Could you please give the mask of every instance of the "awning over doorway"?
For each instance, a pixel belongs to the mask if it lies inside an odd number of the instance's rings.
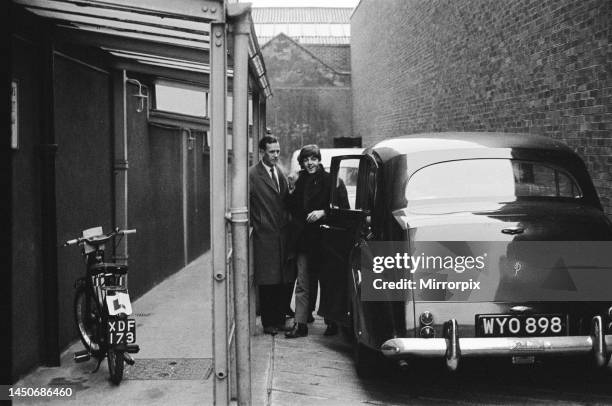
[[[55,25],[57,38],[66,42],[79,43],[96,46],[122,61],[118,67],[137,72],[154,73],[157,67],[161,77],[173,76],[172,71],[177,71],[175,78],[188,80],[208,85],[208,77],[210,69],[211,22],[218,21],[223,22],[226,17],[224,1],[187,0],[170,2],[161,0],[133,0],[129,2],[117,0],[15,0],[15,2],[39,17],[51,20]],[[249,72],[262,94],[268,97],[271,93],[263,60],[253,28],[249,40]],[[228,76],[232,78],[232,59],[228,58]],[[180,72],[187,72],[193,75],[181,75]],[[204,75],[200,79],[194,73]]]

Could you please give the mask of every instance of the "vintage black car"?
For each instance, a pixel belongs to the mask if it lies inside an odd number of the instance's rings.
[[[456,133],[417,134],[385,140],[357,155],[333,158],[331,173],[337,179],[343,166],[360,166],[357,178],[342,180],[347,186],[356,185],[357,191],[349,210],[334,204],[335,193],[332,189],[331,208],[322,232],[331,256],[335,258],[338,283],[348,287],[337,292],[337,319],[343,321],[354,341],[357,373],[368,374],[379,356],[405,363],[417,358],[444,358],[449,370],[455,370],[464,357],[498,357],[518,364],[567,356],[588,358],[603,367],[609,362],[612,336],[612,286],[608,285],[591,298],[589,292],[578,294],[575,283],[555,276],[550,283],[563,286],[536,298],[527,287],[545,283],[561,267],[568,276],[574,265],[539,265],[521,247],[550,243],[557,249],[573,242],[579,251],[599,242],[604,251],[612,239],[612,224],[604,213],[592,181],[581,158],[562,142],[539,136],[505,133]],[[382,243],[403,246],[408,253],[415,254],[415,247],[424,242],[450,243],[476,242],[493,252],[495,269],[480,277],[488,283],[486,292],[453,298],[446,290],[438,296],[405,289],[400,299],[394,292],[364,299],[364,287],[377,277],[370,260]],[[585,268],[597,270],[601,281],[612,271],[612,263],[591,264]],[[546,252],[547,247],[536,245],[536,252]]]

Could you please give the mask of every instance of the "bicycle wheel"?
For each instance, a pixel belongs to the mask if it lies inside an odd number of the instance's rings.
[[[107,359],[111,382],[116,385],[119,385],[123,377],[124,365],[124,356],[123,351],[117,350],[113,348],[109,348],[107,352]]]
[[[101,331],[99,322],[100,318],[99,311],[94,297],[87,294],[87,288],[84,286],[80,286],[76,289],[74,303],[74,310],[75,322],[82,342],[87,350],[95,356],[99,355],[100,351],[100,346],[99,339]]]

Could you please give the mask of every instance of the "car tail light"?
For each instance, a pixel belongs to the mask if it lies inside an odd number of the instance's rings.
[[[420,336],[423,338],[432,338],[435,336],[435,332],[432,326],[426,326],[420,329]]]
[[[434,321],[432,312],[426,311],[422,312],[419,319],[422,326],[429,326],[434,323],[432,322]]]

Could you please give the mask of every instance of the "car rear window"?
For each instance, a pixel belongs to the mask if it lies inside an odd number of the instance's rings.
[[[519,197],[576,198],[582,197],[581,190],[569,174],[562,170],[542,163],[526,161],[502,159],[476,159],[444,162],[425,167],[413,174],[408,183],[406,190],[406,197],[408,201],[415,200],[456,198],[462,199],[481,198],[490,198],[499,201],[511,201]]]

